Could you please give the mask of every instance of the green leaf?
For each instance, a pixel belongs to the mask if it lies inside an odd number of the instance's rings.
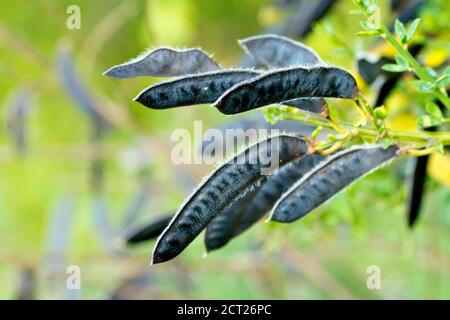
[[[382,140],[381,143],[383,147],[383,148],[387,149],[389,147],[393,144],[394,144],[394,143],[393,139],[389,138],[386,138]]]
[[[428,115],[424,115],[419,117],[417,122],[420,127],[425,128],[436,126],[440,125],[442,122],[441,120],[434,118]]]
[[[431,77],[435,78],[439,77],[438,76],[436,72],[433,68],[429,67],[425,67],[425,68],[427,71],[431,76]]]
[[[375,26],[369,21],[361,21],[360,24],[362,28],[366,31],[371,31],[373,30]]]
[[[424,81],[420,80],[415,80],[411,82],[417,87],[419,91],[427,93],[431,92],[435,85],[434,84],[434,83]]]
[[[280,112],[279,108],[271,106],[269,106],[265,108],[263,112],[266,119],[269,123],[274,124],[277,122],[280,114]]]
[[[401,55],[397,53],[395,57],[396,63],[401,66],[407,69],[409,68],[409,64],[407,60]]]
[[[450,74],[445,74],[437,79],[435,83],[436,83],[436,86],[440,87],[445,89],[450,83]]]
[[[329,118],[333,121],[338,122],[339,120],[339,114],[335,107],[335,106],[330,103],[328,106],[329,110],[328,112]]]
[[[427,112],[431,117],[442,120],[443,119],[443,115],[439,107],[439,106],[434,103],[428,103],[425,108]]]
[[[450,66],[447,66],[444,70],[442,74],[445,75],[450,75]]]
[[[407,67],[396,64],[386,64],[384,65],[383,65],[382,69],[389,72],[403,72],[407,70],[409,68]]]
[[[397,19],[395,21],[395,26],[394,24],[395,29],[395,33],[396,33],[403,43],[406,43],[407,39],[407,33],[405,28],[403,24]]]
[[[421,20],[422,19],[418,18],[413,21],[413,22],[409,24],[407,31],[407,41],[409,41],[413,36],[414,35],[417,28],[421,21]]]

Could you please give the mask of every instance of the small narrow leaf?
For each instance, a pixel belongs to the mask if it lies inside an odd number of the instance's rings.
[[[416,18],[408,27],[407,32],[407,41],[411,40],[415,33],[417,28],[421,21],[421,19],[420,18]]]
[[[441,121],[443,120],[434,118],[428,115],[423,115],[419,117],[417,121],[418,125],[423,128],[427,128],[440,125],[443,122]]]
[[[419,91],[427,93],[431,92],[435,85],[434,83],[424,81],[420,80],[413,80],[412,83],[417,87]]]
[[[396,54],[395,59],[395,60],[397,64],[398,65],[406,69],[410,68],[409,67],[409,64],[407,60],[401,55],[400,54]]]
[[[439,107],[439,106],[434,103],[428,103],[426,106],[426,110],[429,115],[434,118],[439,119],[443,119],[443,115],[441,110]]]
[[[386,64],[384,65],[383,65],[382,69],[389,72],[403,72],[407,70],[408,69],[407,67],[396,64]]]
[[[396,18],[394,25],[395,31],[397,35],[401,40],[404,44],[406,42],[407,38],[407,33],[405,27],[401,21],[397,19]]]
[[[445,75],[450,75],[450,66],[447,66],[444,70],[442,74]]]
[[[440,87],[445,89],[450,83],[450,75],[448,74],[446,74],[440,77],[436,80],[436,86]]]

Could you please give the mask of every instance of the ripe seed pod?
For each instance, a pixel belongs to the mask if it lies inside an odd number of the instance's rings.
[[[238,224],[242,216],[247,210],[249,206],[253,201],[254,197],[258,194],[262,185],[267,181],[265,180],[255,186],[243,196],[232,203],[213,219],[211,223],[207,226],[204,240],[207,251],[211,251],[222,247],[227,244],[234,235]]]
[[[360,146],[342,151],[335,154],[317,166],[300,180],[288,191],[284,194],[276,204],[272,214],[268,220],[288,223],[301,218],[362,176],[375,169],[387,161],[395,157],[398,149],[395,145],[385,149],[379,146]]]
[[[162,233],[169,223],[173,216],[173,214],[164,216],[155,221],[151,221],[150,223],[132,228],[126,231],[124,237],[127,245],[132,245],[153,239],[158,237]]]
[[[306,36],[311,30],[315,22],[323,18],[331,9],[335,5],[340,1],[336,0],[319,0],[317,1],[300,1],[295,14],[289,23],[286,33],[296,38],[302,38]]]
[[[422,156],[413,158],[414,170],[413,175],[409,184],[409,191],[407,207],[407,213],[408,225],[411,229],[414,226],[419,216],[422,203],[425,185],[425,181],[427,176],[427,166],[429,159],[429,155],[425,155],[427,156]]]
[[[387,72],[382,69],[382,66],[388,63],[393,63],[393,60],[385,57],[377,57],[367,54],[361,54],[357,61],[357,66],[358,72],[365,82],[372,85],[379,76],[390,77],[395,74]]]
[[[211,58],[211,56],[200,49],[183,49],[181,50],[164,47],[145,52],[136,58],[126,63],[114,66],[105,72],[104,75],[114,78],[122,79],[143,76],[150,76],[163,77],[178,76],[187,74],[200,73],[218,70],[220,69],[219,65]]]
[[[310,48],[287,37],[270,34],[265,35],[260,35],[247,38],[238,41],[243,49],[258,62],[269,67],[280,68],[294,66],[310,66],[319,64],[323,64],[323,62],[320,58],[317,53]]]
[[[269,35],[261,35],[239,40],[239,43],[250,56],[254,57],[257,62],[270,67],[276,68],[280,68],[298,66],[302,66],[325,65],[316,52],[310,48],[289,38],[282,36],[267,34]],[[322,113],[327,116],[327,104],[324,98],[298,98],[281,103],[283,104],[313,113]]]
[[[241,82],[252,78],[260,74],[259,72],[251,70],[221,70],[195,75],[184,76],[158,83],[147,88],[138,95],[135,100],[148,107],[154,109],[165,109],[174,107],[210,103],[214,102],[223,93],[234,85]]]
[[[260,107],[275,103],[279,103],[301,97],[328,97],[350,99],[355,99],[358,93],[356,81],[351,74],[341,68],[320,66],[311,68],[297,67],[289,68],[266,73],[252,79],[245,81],[234,86],[225,92],[214,104],[223,114],[233,114],[248,111]]]
[[[32,92],[30,89],[24,88],[13,93],[9,103],[10,107],[8,108],[5,123],[5,128],[13,140],[17,154],[23,155],[27,152],[28,146],[28,133],[27,122],[28,120],[32,102]]]
[[[286,135],[280,135],[269,138],[250,147],[227,162],[212,173],[186,201],[157,241],[153,252],[152,263],[160,263],[172,259],[182,252],[211,221],[225,208],[253,185],[264,178],[264,172],[270,174],[278,167],[306,154],[309,146],[303,138]],[[266,163],[265,156],[272,158]],[[277,164],[272,163],[275,156]]]
[[[95,102],[82,79],[76,71],[71,55],[66,49],[62,49],[58,54],[57,61],[58,74],[60,78],[63,87],[76,104],[76,106],[92,120],[95,121],[101,121],[102,125],[110,124],[98,110],[98,107]]]
[[[422,203],[425,191],[425,184],[427,176],[427,168],[429,160],[429,155],[413,158],[413,174],[410,180],[408,188],[409,190],[408,195],[407,210],[408,225],[411,229],[415,224],[420,216]],[[424,129],[430,132],[435,132],[439,127],[434,126]],[[437,102],[437,103],[442,113],[445,111],[445,107],[441,102]]]

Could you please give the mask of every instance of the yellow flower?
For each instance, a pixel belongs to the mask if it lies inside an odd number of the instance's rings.
[[[430,160],[428,166],[428,172],[430,176],[431,176],[441,184],[450,188],[450,155],[444,155],[437,153],[431,154]]]

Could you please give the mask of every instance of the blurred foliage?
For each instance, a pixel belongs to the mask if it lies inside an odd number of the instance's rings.
[[[66,29],[66,8],[75,2],[67,0],[40,0],[33,2],[19,0],[0,3],[0,91],[2,131],[0,137],[0,299],[18,298],[19,278],[36,276],[36,298],[106,298],[110,297],[223,299],[390,298],[450,299],[450,191],[435,180],[429,180],[422,219],[415,230],[407,230],[404,216],[406,161],[398,161],[354,185],[300,222],[286,225],[260,223],[224,248],[202,260],[203,240],[200,236],[176,261],[151,267],[149,263],[153,242],[132,250],[124,249],[113,240],[107,247],[98,234],[103,222],[94,220],[92,200],[99,196],[90,184],[90,165],[94,158],[103,158],[105,169],[102,196],[106,203],[106,214],[114,234],[120,233],[128,209],[145,186],[148,200],[140,210],[137,221],[144,221],[177,208],[183,199],[210,169],[206,165],[175,166],[170,163],[171,131],[181,127],[193,130],[193,120],[203,120],[210,128],[228,119],[207,107],[175,109],[160,112],[144,108],[131,100],[141,89],[157,79],[139,78],[121,82],[101,76],[107,68],[137,55],[146,48],[162,45],[182,47],[201,47],[212,54],[224,66],[237,65],[242,54],[235,40],[260,33],[289,15],[289,10],[276,8],[271,0],[197,0],[75,1],[81,9],[81,30]],[[356,53],[371,46],[372,39],[353,36],[360,26],[348,12],[354,8],[351,1],[341,1],[325,18],[315,25],[305,42],[313,47],[326,61],[352,70]],[[56,58],[62,48],[69,48],[79,74],[112,127],[102,138],[100,155],[91,140],[91,122],[66,93],[56,72]],[[26,124],[27,151],[18,154],[6,125],[15,93],[30,91],[29,109]],[[427,30],[447,30],[435,43],[448,41],[450,7],[446,0],[428,2],[425,20]],[[66,267],[71,264],[80,265],[82,278],[82,291],[66,290]],[[366,270],[369,265],[379,265],[382,271],[382,289],[371,291],[366,288]],[[74,211],[61,220],[55,218],[59,201],[68,195],[74,198]],[[411,126],[407,113],[391,122],[402,127]],[[408,105],[421,103],[416,97],[394,97]],[[387,1],[381,1],[384,17],[391,19]],[[408,88],[400,87],[396,90],[409,94]]]

